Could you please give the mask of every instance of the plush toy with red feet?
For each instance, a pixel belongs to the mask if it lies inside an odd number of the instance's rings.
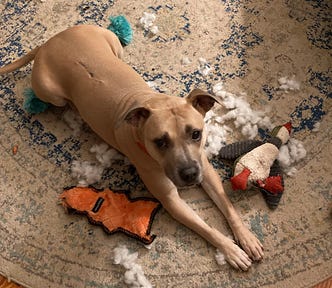
[[[277,159],[281,145],[286,144],[290,138],[291,128],[291,123],[287,123],[283,125],[275,127],[271,134],[271,138],[266,141],[252,140],[244,141],[231,144],[223,147],[219,153],[220,158],[223,159],[235,161],[234,166],[234,175],[231,179],[232,187],[235,190],[246,190],[249,183],[253,184],[259,188],[262,193],[269,208],[274,209],[278,206],[279,203],[284,190],[284,186],[282,172]]]

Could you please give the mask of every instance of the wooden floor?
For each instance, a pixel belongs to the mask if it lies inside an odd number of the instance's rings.
[[[2,276],[0,274],[0,288],[24,288],[23,286],[19,285],[16,284],[12,282],[8,282],[8,280]],[[328,279],[313,287],[311,288],[332,288],[332,277]]]
[[[0,275],[0,288],[21,288],[23,287],[12,282],[8,282],[7,279]]]

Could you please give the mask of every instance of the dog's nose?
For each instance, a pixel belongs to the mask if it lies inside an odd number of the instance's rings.
[[[182,180],[187,183],[190,184],[194,183],[197,179],[199,172],[199,171],[198,167],[194,166],[190,166],[192,167],[187,167],[180,170],[179,174]]]

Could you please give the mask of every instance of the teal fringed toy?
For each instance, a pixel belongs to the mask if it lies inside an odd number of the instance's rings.
[[[109,17],[110,22],[111,22],[107,29],[111,31],[116,34],[120,41],[123,46],[127,46],[131,42],[133,38],[133,31],[128,21],[124,16],[120,15],[121,16]],[[23,92],[25,99],[23,106],[24,110],[31,114],[38,114],[43,112],[49,108],[50,104],[42,101],[36,96],[34,92],[31,88],[28,88]]]
[[[123,46],[126,46],[132,41],[133,37],[133,32],[131,27],[129,23],[124,16],[120,15],[121,16],[110,17],[109,19],[111,23],[108,27],[108,30],[112,31],[115,35],[116,34],[120,41]]]
[[[34,92],[31,88],[28,88],[24,90],[23,94],[25,98],[25,100],[23,106],[24,110],[28,112],[30,114],[38,114],[43,112],[51,105],[48,103],[44,102],[38,98],[37,97]]]

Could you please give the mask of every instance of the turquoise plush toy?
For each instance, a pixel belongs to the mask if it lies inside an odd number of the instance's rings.
[[[116,34],[120,41],[123,46],[127,46],[132,41],[133,37],[133,31],[130,24],[124,16],[120,15],[120,16],[109,17],[110,22],[111,22],[107,29],[111,31]],[[44,102],[37,97],[34,92],[31,88],[28,88],[23,92],[25,99],[23,106],[24,110],[30,114],[38,114],[44,112],[51,104]]]
[[[116,34],[123,46],[127,46],[132,41],[133,37],[133,32],[129,22],[127,20],[124,16],[120,15],[121,16],[110,17],[109,19],[111,23],[108,27],[108,30],[112,31],[115,35]]]
[[[25,100],[23,106],[24,110],[30,114],[38,114],[43,112],[48,109],[48,107],[51,105],[48,103],[44,102],[38,98],[37,97],[34,92],[31,88],[28,88],[24,90],[23,94],[25,98]]]

